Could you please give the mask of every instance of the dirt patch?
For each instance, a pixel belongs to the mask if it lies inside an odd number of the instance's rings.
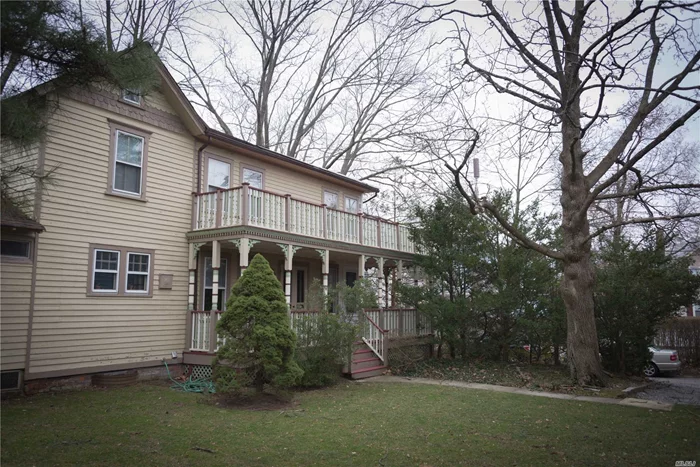
[[[466,362],[451,360],[428,360],[403,371],[391,371],[395,375],[427,378],[441,380],[451,380],[475,383],[491,384],[522,388],[537,391],[543,391],[577,395],[582,395],[608,397],[622,397],[624,388],[644,383],[642,378],[613,376],[610,380],[606,388],[592,388],[576,386],[572,383],[567,367],[562,366],[558,367],[547,365],[510,364],[485,361],[478,361]]]
[[[254,411],[267,411],[288,410],[293,409],[298,406],[298,403],[291,394],[282,394],[267,392],[259,393],[252,392],[236,395],[212,394],[206,397],[206,402],[210,404],[221,408]]]

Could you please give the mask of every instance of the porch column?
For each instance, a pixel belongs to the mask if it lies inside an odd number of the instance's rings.
[[[400,307],[401,305],[397,298],[397,293],[396,288],[397,290],[398,285],[402,283],[403,273],[403,260],[398,260],[396,264],[396,279],[393,285],[392,296],[392,300],[394,301],[395,305]]]
[[[220,258],[220,242],[214,239],[212,242],[212,305],[210,315],[210,327],[209,340],[210,352],[216,352],[217,342],[216,324],[218,317],[217,313],[218,307],[218,298]]]
[[[316,250],[321,257],[322,265],[322,279],[323,291],[324,297],[327,297],[328,293],[329,279],[328,281],[329,269],[329,250],[323,249]]]
[[[239,250],[239,258],[240,274],[242,275],[245,270],[248,266],[249,262],[249,254],[250,246],[249,239],[245,237],[240,238],[240,243],[238,244]]]
[[[384,258],[382,257],[377,258],[378,268],[378,292],[377,290],[378,296],[378,304],[380,308],[387,306],[385,299],[385,292],[384,290],[385,286],[384,282],[385,278],[384,273]]]
[[[199,248],[202,246],[202,243],[189,243],[189,257],[188,262],[189,266],[188,287],[188,310],[190,311],[195,310],[197,301],[196,292],[197,266]]]
[[[366,259],[365,255],[360,255],[358,259],[358,279],[362,279],[364,276]]]
[[[291,308],[291,282],[293,266],[293,257],[296,252],[300,247],[296,247],[290,244],[277,244],[282,250],[285,256],[284,271],[284,282],[283,286],[285,295],[286,302],[289,308]]]
[[[188,266],[189,270],[188,279],[188,311],[186,321],[186,334],[185,349],[190,349],[192,345],[192,312],[197,308],[197,274],[198,252],[203,243],[190,243],[188,247]]]

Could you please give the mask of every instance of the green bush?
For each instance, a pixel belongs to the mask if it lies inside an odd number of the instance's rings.
[[[213,376],[217,392],[230,394],[238,392],[246,387],[253,386],[258,392],[262,392],[265,385],[281,388],[293,386],[300,382],[302,375],[302,371],[293,359],[296,337],[290,326],[287,307],[283,291],[268,262],[262,255],[257,254],[243,274],[232,288],[226,309],[217,324],[217,332],[223,340],[213,364]]]
[[[700,277],[693,276],[688,269],[689,261],[670,256],[652,239],[640,245],[620,241],[604,244],[599,254],[596,273],[597,279],[595,294],[597,327],[603,364],[609,370],[616,372],[639,373],[650,358],[648,347],[652,345],[659,326],[693,300],[700,286]]]
[[[299,384],[304,387],[320,387],[332,384],[338,379],[343,364],[347,362],[352,349],[352,344],[357,334],[357,328],[346,314],[340,313],[335,314],[324,312],[320,312],[316,314],[309,314],[298,322],[297,329],[298,338],[295,360],[304,373]]]

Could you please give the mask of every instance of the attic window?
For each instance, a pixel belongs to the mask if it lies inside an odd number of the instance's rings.
[[[142,97],[140,91],[136,90],[128,89],[122,89],[122,99],[126,102],[137,105],[141,105]]]

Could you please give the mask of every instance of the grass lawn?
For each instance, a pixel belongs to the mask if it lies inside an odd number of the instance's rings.
[[[383,466],[494,465],[674,466],[676,460],[700,460],[700,409],[680,406],[669,412],[453,388],[403,384],[344,383],[334,388],[297,394],[295,406],[268,412],[220,408],[207,401],[207,396],[176,392],[162,385],[146,384],[111,390],[91,390],[10,400],[2,403],[2,465],[160,465],[167,466],[190,465],[330,465]]]

